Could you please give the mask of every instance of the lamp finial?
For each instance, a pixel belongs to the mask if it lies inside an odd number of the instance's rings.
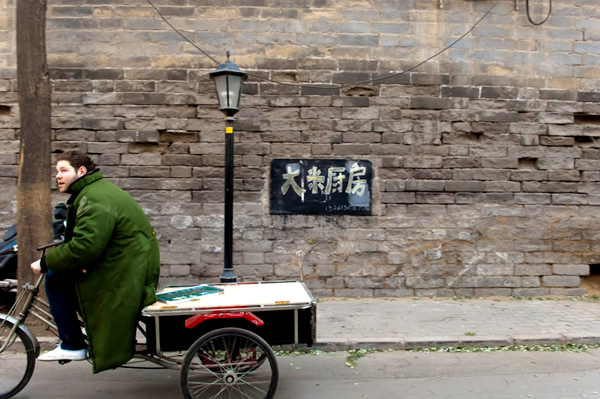
[[[228,50],[226,51],[227,61],[229,61],[230,55],[230,51]]]

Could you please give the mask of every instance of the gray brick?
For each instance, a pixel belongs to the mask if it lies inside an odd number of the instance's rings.
[[[510,296],[512,291],[510,288],[475,288],[473,296],[476,297],[481,297],[502,296]]]
[[[366,46],[373,47],[379,45],[379,35],[345,35],[343,34],[339,36],[340,40],[340,44],[343,46]]]
[[[83,128],[93,130],[105,130],[122,129],[124,121],[119,119],[103,119],[97,118],[91,119],[83,119]]]
[[[503,181],[485,181],[483,183],[484,187],[484,191],[489,192],[517,192],[521,190],[521,184],[517,182]]]
[[[456,203],[459,204],[478,204],[476,203],[489,204],[512,203],[514,200],[512,193],[486,193],[464,192],[458,192],[456,195]]]
[[[301,119],[318,119],[337,118],[341,118],[341,108],[302,108],[300,112]]]
[[[416,201],[415,193],[397,192],[385,192],[381,194],[381,203],[386,204],[391,204],[398,203],[402,204],[407,203],[415,203]]]
[[[386,180],[385,183],[385,191],[392,192],[405,191],[406,185],[404,180]]]
[[[437,109],[435,110],[444,109],[448,109],[450,106],[450,102],[448,98],[420,97],[412,97],[410,100],[410,108],[415,109]]]
[[[577,93],[577,100],[581,102],[600,102],[600,92],[585,92],[581,91]]]
[[[540,123],[551,124],[569,124],[574,122],[574,118],[573,114],[555,113],[541,113],[538,119]]]
[[[451,170],[437,169],[415,169],[413,173],[413,177],[417,180],[452,180],[453,174]]]
[[[383,121],[373,122],[373,131],[388,133],[386,132],[400,133],[409,132],[413,130],[413,123],[409,122]]]
[[[540,144],[546,146],[559,146],[570,147],[574,145],[575,141],[573,137],[566,137],[544,136],[540,136]]]
[[[416,193],[416,203],[435,204],[455,204],[455,199],[454,194],[434,193]]]
[[[88,17],[92,16],[94,9],[93,7],[85,6],[54,6],[50,8],[50,17]]]
[[[164,178],[170,176],[170,167],[144,166],[131,166],[129,168],[130,174],[129,172],[130,177],[147,177]]]
[[[548,172],[548,180],[555,181],[578,181],[582,180],[581,178],[580,171],[570,170],[566,170],[552,171],[552,170]]]
[[[478,181],[448,181],[445,185],[445,191],[456,192],[483,192],[483,183]]]
[[[587,205],[588,201],[587,194],[552,194],[552,203],[560,205]]]
[[[332,83],[345,84],[353,84],[360,81],[364,81],[370,79],[371,75],[366,72],[337,72],[339,73],[334,73],[332,79]]]
[[[342,118],[346,119],[359,120],[379,120],[379,109],[371,107],[367,108],[360,108],[346,107],[342,109]]]
[[[584,295],[588,292],[586,288],[573,288],[569,289],[555,288],[551,288],[550,291],[550,295],[572,296],[579,296]]]
[[[519,167],[517,158],[485,158],[481,160],[481,165],[483,168],[504,169],[516,169]]]
[[[373,73],[372,76],[373,79],[377,79],[377,82],[385,84],[411,84],[411,77],[409,73],[404,73],[399,75],[393,72],[380,72],[378,73]]]
[[[522,182],[522,190],[525,192],[546,192],[563,193],[576,192],[579,186],[577,183],[563,182]]]
[[[332,107],[369,107],[370,103],[370,97],[336,97],[338,98],[333,98],[332,103]]]
[[[480,120],[484,122],[517,122],[519,119],[518,113],[514,112],[509,112],[487,111],[482,111],[480,115]]]
[[[406,191],[444,191],[446,183],[445,181],[431,180],[410,180],[406,182]]]
[[[576,92],[568,90],[544,89],[540,89],[540,98],[546,100],[555,100],[568,101],[572,101],[576,99]]]
[[[93,87],[92,82],[88,80],[73,81],[69,80],[56,80],[52,82],[52,90],[55,92],[87,92],[92,91]],[[5,95],[1,97],[7,97]]]
[[[473,180],[494,181],[498,181],[508,182],[510,178],[511,171],[507,170],[493,169],[480,169],[473,171]]]
[[[449,86],[448,86],[444,86],[446,87],[442,87],[442,97],[458,97],[475,98],[479,98],[480,92],[480,88],[474,87]]]
[[[447,157],[443,159],[443,168],[477,168],[481,165],[479,159],[471,157]]]
[[[600,136],[600,126],[586,125],[548,125],[548,134],[554,136],[589,136],[596,137]]]
[[[586,276],[590,274],[590,266],[587,264],[554,264],[552,268],[553,274],[560,275],[582,276]]]
[[[548,275],[552,274],[552,270],[550,265],[544,264],[523,264],[515,266],[515,275],[537,276]]]
[[[129,148],[128,144],[110,143],[97,143],[89,142],[87,146],[88,153],[93,154],[97,153],[98,154],[109,153],[118,154],[122,154],[127,153]]]
[[[511,174],[511,180],[516,181],[536,181],[545,180],[547,177],[547,171],[527,170],[515,170],[510,172]]]
[[[450,83],[450,79],[449,75],[441,74],[433,74],[415,73],[411,73],[411,80],[414,85],[447,85]]]
[[[518,88],[502,87],[493,87],[485,86],[481,88],[481,98],[507,99],[516,99],[518,96]]]
[[[120,104],[123,102],[122,93],[87,93],[83,95],[82,102],[85,104]]]
[[[371,150],[369,145],[365,144],[334,144],[333,149],[334,155],[345,155],[343,156],[352,155],[365,155],[370,154]]]
[[[575,168],[578,170],[591,171],[595,171],[600,170],[600,160],[576,159]]]
[[[422,168],[426,169],[431,168],[442,168],[442,157],[436,156],[406,156],[404,159],[404,163],[405,167],[410,168]]]
[[[123,154],[121,157],[122,164],[127,165],[161,165],[161,154]]]
[[[584,104],[572,101],[547,101],[547,112],[562,113],[578,113],[583,112]],[[594,104],[589,104],[592,105]]]
[[[528,297],[545,296],[550,295],[550,291],[549,289],[539,288],[517,288],[513,289],[512,295],[516,297]]]
[[[539,137],[537,136],[521,136],[520,139],[520,144],[523,146],[538,146],[539,144]]]
[[[579,287],[581,283],[580,277],[576,276],[542,276],[542,282],[543,286],[548,287]]]
[[[535,123],[537,124],[529,123],[514,123],[510,124],[509,131],[510,133],[532,135],[547,134],[548,126],[541,124]]]
[[[535,276],[527,276],[521,278],[521,287],[533,288],[537,288],[541,286],[541,282],[539,277]]]
[[[100,80],[115,80],[124,78],[124,71],[121,69],[102,69],[92,70],[87,69],[83,70],[83,79]]]
[[[348,132],[344,132],[343,135],[343,142],[348,143],[376,143],[381,142],[381,133],[366,132],[358,133]]]
[[[101,154],[98,158],[98,165],[119,165],[121,161],[120,154]]]
[[[156,105],[166,104],[166,98],[164,93],[123,93],[123,102],[127,104],[151,105],[158,104]]]
[[[543,170],[559,170],[572,169],[574,168],[575,160],[571,158],[541,158],[537,160],[537,165],[538,169]]]
[[[527,112],[541,112],[546,110],[546,101],[530,100],[516,100],[514,101],[510,101],[506,109],[510,111]],[[526,116],[530,117],[529,115]]]

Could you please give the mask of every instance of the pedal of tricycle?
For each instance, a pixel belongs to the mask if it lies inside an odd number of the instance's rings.
[[[71,362],[71,360],[59,360],[58,363],[62,365],[66,364]]]

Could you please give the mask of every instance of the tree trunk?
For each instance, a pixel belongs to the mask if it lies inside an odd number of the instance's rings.
[[[26,281],[31,281],[33,277],[30,267],[31,263],[40,257],[36,247],[52,242],[52,216],[50,180],[51,176],[51,90],[46,58],[45,32],[47,0],[17,0],[17,70],[21,129],[20,138],[20,155],[17,194],[17,203],[18,273],[19,287]]]

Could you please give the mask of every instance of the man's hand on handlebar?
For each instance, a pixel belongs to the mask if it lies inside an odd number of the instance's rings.
[[[44,274],[42,273],[41,264],[41,260],[36,260],[38,261],[32,262],[30,266],[34,274]]]

